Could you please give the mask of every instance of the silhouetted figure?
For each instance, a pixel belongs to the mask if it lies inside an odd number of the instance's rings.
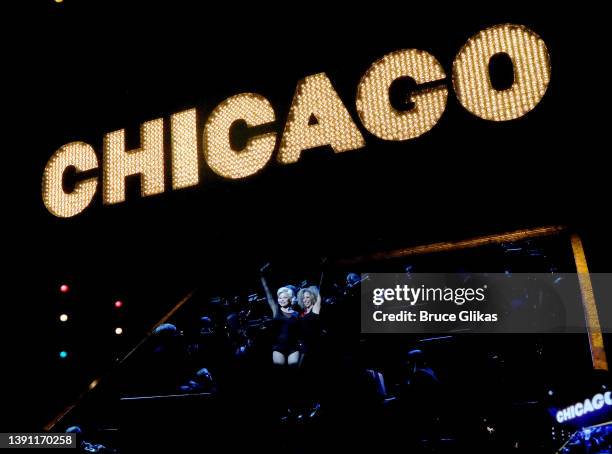
[[[404,425],[409,435],[408,439],[415,448],[422,449],[434,449],[435,444],[439,441],[439,430],[441,411],[444,404],[442,400],[442,387],[433,369],[427,366],[424,352],[418,349],[408,351],[403,372],[397,391],[397,403],[398,417],[395,422]]]

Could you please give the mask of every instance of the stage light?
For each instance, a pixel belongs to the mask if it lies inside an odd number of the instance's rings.
[[[401,141],[416,138],[429,131],[439,120],[445,109],[449,89],[441,84],[446,77],[444,70],[436,58],[426,52],[414,49],[408,49],[390,53],[374,63],[359,82],[356,105],[359,116],[366,129],[376,136],[384,140]],[[403,77],[410,77],[419,85],[426,83],[438,83],[439,85],[425,89],[418,88],[409,98],[415,107],[405,111],[398,111],[391,104],[389,92],[393,82]]]
[[[97,386],[98,384],[98,380],[96,380],[98,379],[94,380],[90,383],[89,388],[91,390]]]
[[[483,119],[494,121],[506,121],[518,118],[533,110],[543,97],[549,84],[551,71],[548,50],[543,40],[532,31],[522,25],[500,24],[482,31],[470,38],[457,55],[453,64],[453,83],[458,100],[469,112]],[[493,56],[501,53],[510,57],[513,64],[514,81],[510,89],[498,90],[493,87],[489,75],[489,62]]]
[[[243,120],[249,128],[275,122],[274,110],[268,100],[262,96],[251,93],[243,93],[231,97],[225,100],[214,109],[205,125],[203,136],[204,140],[204,153],[206,161],[213,171],[224,177],[234,179],[243,178],[255,174],[265,166],[272,156],[277,138],[275,133],[267,133],[249,139],[245,147],[240,150],[234,150],[231,145],[229,130],[237,120]]]
[[[60,359],[66,359],[68,356],[68,352],[64,351],[60,351],[59,355]]]
[[[160,118],[143,123],[140,130],[141,144],[140,149],[126,150],[125,130],[123,129],[106,134],[103,141],[103,203],[107,205],[119,203],[125,200],[125,178],[132,175],[140,175],[141,185],[141,197],[163,193],[165,188],[164,181],[164,138],[163,134],[164,126],[164,120]]]
[[[299,160],[303,150],[328,145],[337,153],[358,149],[365,147],[365,140],[329,79],[325,73],[320,73],[303,78],[298,83],[283,134],[278,154],[278,161],[283,164],[295,163]],[[313,116],[316,121],[311,123]]]
[[[63,0],[54,0],[56,4],[57,3],[59,4],[64,2],[63,1]]]
[[[72,142],[63,146],[55,152],[46,164],[43,175],[42,188],[43,201],[48,210],[57,217],[68,218],[76,215],[83,211],[92,201],[96,191],[99,177],[95,176],[86,179],[82,179],[74,184],[73,188],[64,188],[64,175],[67,169],[71,167],[78,173],[90,171],[98,168],[98,158],[92,146],[82,142]]]
[[[114,303],[115,308],[121,308],[123,305],[122,301],[118,300]]]
[[[457,101],[470,113],[485,120],[498,122],[517,119],[533,110],[543,98],[549,84],[551,71],[549,54],[545,43],[537,34],[522,25],[500,24],[483,30],[470,38],[457,54],[452,64],[452,82],[447,76],[443,66],[433,55],[419,49],[406,49],[388,53],[372,65],[359,82],[355,107],[365,129],[380,139],[395,141],[414,139],[431,130],[439,121],[445,109],[450,86],[454,87]],[[124,128],[104,134],[101,170],[98,156],[91,145],[83,142],[71,142],[56,150],[45,167],[42,180],[42,198],[45,206],[52,215],[64,218],[76,216],[92,203],[101,181],[102,203],[108,205],[124,202],[126,195],[126,177],[139,176],[141,197],[165,193],[165,144],[170,146],[172,189],[191,187],[199,184],[198,131],[197,110],[193,108],[171,115],[169,128],[165,128],[165,119],[158,118],[143,123],[140,128],[140,146],[128,150]],[[201,147],[208,166],[218,175],[231,179],[243,178],[259,172],[270,160],[279,141],[277,159],[282,164],[297,163],[304,150],[325,146],[338,153],[365,148],[365,138],[327,75],[321,72],[304,77],[298,82],[281,138],[277,140],[277,132],[269,131],[250,138],[242,150],[235,150],[228,134],[238,119],[248,127],[268,125],[276,130],[274,108],[264,97],[255,93],[244,93],[232,96],[217,106],[204,123]],[[503,54],[512,61],[513,84],[505,89],[498,89],[492,84],[489,66],[492,58]],[[392,107],[389,91],[393,84],[404,78],[412,79],[417,85],[404,109]],[[64,188],[64,175],[69,168],[79,174],[85,173],[92,176],[80,179],[70,188]],[[164,135],[165,129],[170,129],[169,140]],[[442,247],[457,246],[445,243]]]
[[[551,390],[549,390],[548,393],[549,396],[551,396],[555,393]]]
[[[179,113],[173,114],[171,118],[171,138],[172,160],[172,185],[173,189],[181,189],[199,184],[197,136],[196,127],[196,109],[190,109]]]
[[[67,314],[61,314],[59,318],[61,322],[66,322],[68,319],[69,318]]]
[[[69,286],[65,284],[62,284],[60,287],[60,292],[65,293],[67,293],[69,290]]]
[[[115,330],[115,334],[117,335],[121,335],[123,333],[123,329],[121,327],[117,327]]]

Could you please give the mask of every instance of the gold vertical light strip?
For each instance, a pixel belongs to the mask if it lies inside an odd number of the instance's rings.
[[[66,193],[63,188],[63,177],[67,168],[74,167],[78,173],[98,168],[98,159],[92,146],[83,142],[72,142],[63,146],[54,153],[45,166],[42,182],[42,196],[44,204],[50,213],[58,217],[66,218],[74,216],[83,211],[92,201],[98,185],[98,177],[93,177],[77,182],[71,192]]]
[[[469,39],[459,52],[453,63],[453,82],[458,101],[470,112],[483,119],[495,121],[505,121],[518,118],[530,111],[541,101],[549,84],[551,71],[549,54],[545,42],[535,33],[522,25],[502,24],[484,30]],[[489,72],[489,62],[493,56],[500,53],[507,54],[513,62],[514,84],[506,90],[496,90],[492,85]]]
[[[328,145],[337,153],[361,148],[365,146],[365,141],[331,82],[325,73],[320,73],[306,77],[298,82],[296,90],[282,137],[278,155],[278,161],[284,164],[294,163],[298,161],[303,150],[321,146]],[[316,122],[310,121],[313,116]]]
[[[583,307],[586,321],[593,365],[595,369],[608,370],[608,366],[600,323],[585,254],[581,239],[576,233],[571,236],[571,241],[582,298]]]
[[[171,115],[171,145],[172,167],[172,185],[173,189],[180,189],[197,185],[199,182],[199,171],[197,142],[196,109],[191,109]]]
[[[440,81],[445,79],[446,75],[440,63],[430,54],[424,51],[413,49],[407,49],[390,53],[375,62],[364,75],[359,83],[356,102],[357,111],[365,128],[380,139],[399,141],[416,138],[430,130],[438,121],[444,112],[446,105],[448,90],[445,86],[434,87],[426,90],[417,90],[411,94],[410,99],[414,104],[414,108],[404,111],[399,111],[393,108],[390,101],[389,90],[394,80],[403,77],[410,77],[418,84]]]
[[[162,193],[164,189],[164,161],[163,138],[163,119],[156,119],[143,123],[140,130],[141,142],[141,149],[127,151],[125,145],[125,130],[120,130],[109,133],[104,136],[104,171],[103,198],[104,204],[113,204],[123,202],[125,198],[125,178],[132,175],[141,174],[141,196],[147,196]]]
[[[248,127],[264,125],[275,121],[275,113],[269,101],[261,95],[250,93],[242,93],[226,99],[213,110],[205,125],[203,135],[203,148],[206,161],[213,171],[222,176],[234,179],[246,177],[255,173],[264,167],[272,156],[276,142],[276,133],[267,133],[249,139],[245,149],[238,151],[232,150],[230,136],[230,128],[237,120],[244,120]]]

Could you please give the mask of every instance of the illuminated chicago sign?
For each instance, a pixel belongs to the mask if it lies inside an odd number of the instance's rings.
[[[572,420],[603,409],[605,407],[612,407],[612,392],[609,391],[602,394],[601,393],[597,394],[590,399],[586,398],[583,402],[579,402],[564,409],[557,411],[556,417],[557,422],[562,423],[567,422]]]
[[[304,150],[328,145],[337,153],[364,148],[365,138],[324,72],[308,76],[298,82],[283,133],[270,132],[251,136],[242,149],[236,149],[231,142],[230,129],[239,120],[251,128],[276,122],[275,110],[266,98],[256,93],[243,93],[232,96],[219,104],[208,117],[201,132],[197,132],[195,108],[170,115],[170,146],[172,190],[199,185],[199,166],[198,143],[200,139],[205,161],[214,172],[228,179],[239,179],[255,174],[269,162],[275,151],[278,162],[288,164],[297,162]],[[457,54],[452,64],[452,85],[458,100],[465,109],[484,120],[506,121],[518,118],[535,108],[544,95],[550,80],[550,62],[546,45],[538,35],[522,25],[501,24],[484,30],[470,38]],[[374,63],[365,73],[358,84],[356,98],[356,111],[365,130],[376,137],[390,141],[403,141],[413,139],[429,131],[438,122],[446,107],[449,85],[444,69],[434,56],[422,50],[406,49],[389,53]],[[106,134],[103,139],[101,178],[102,198],[105,206],[125,201],[125,178],[139,174],[142,197],[164,193],[164,118],[144,122],[140,128],[141,148],[126,150],[124,129]],[[71,168],[79,174],[101,168],[97,154],[91,145],[83,142],[72,142],[63,146],[54,153],[45,167],[42,182],[42,197],[47,210],[55,216],[66,218],[80,214],[92,201],[100,182],[100,176],[82,177],[70,188],[63,187],[66,171]],[[512,61],[514,78],[511,86],[502,90],[494,88],[488,71],[492,56],[505,53]],[[399,111],[392,106],[389,90],[394,80],[411,77],[418,86],[410,95],[411,108]]]

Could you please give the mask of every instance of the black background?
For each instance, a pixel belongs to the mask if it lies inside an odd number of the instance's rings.
[[[10,428],[38,429],[91,378],[93,361],[122,351],[189,290],[200,285],[219,292],[254,278],[261,264],[271,260],[278,269],[316,269],[324,258],[332,259],[416,244],[463,238],[533,226],[564,224],[582,234],[593,271],[610,271],[605,255],[609,188],[606,137],[608,80],[603,50],[606,40],[595,10],[581,4],[581,11],[503,3],[471,10],[434,5],[420,9],[383,3],[336,5],[316,3],[268,6],[219,5],[176,3],[79,2],[67,0],[60,5],[50,1],[32,2],[14,18],[15,31],[5,42],[11,59],[9,73],[17,79],[4,89],[17,107],[9,112],[11,126],[4,131],[18,142],[5,152],[10,189],[6,198],[17,206],[6,210],[8,263],[7,305],[19,313],[6,322],[13,340],[5,344],[15,367],[5,369],[5,378],[16,378],[6,386],[16,403],[9,414]],[[137,184],[129,184],[127,203],[103,207],[99,190],[90,208],[72,219],[54,218],[43,206],[40,189],[43,166],[58,147],[75,140],[91,143],[100,157],[103,134],[126,128],[129,148],[137,148],[139,124],[196,106],[199,132],[212,109],[225,98],[241,92],[256,92],[268,98],[276,111],[275,131],[281,133],[298,79],[325,71],[366,139],[366,148],[336,155],[327,147],[306,151],[295,165],[278,165],[274,159],[257,175],[235,182],[216,176],[201,159],[199,186],[140,199]],[[445,114],[431,131],[414,140],[392,144],[375,138],[360,125],[355,108],[356,85],[373,61],[394,50],[413,47],[431,52],[443,65],[449,84],[453,58],[468,38],[488,26],[507,22],[525,25],[543,38],[551,56],[552,76],[546,95],[534,110],[518,120],[496,123],[482,120],[465,111],[450,88]],[[112,336],[100,337],[65,369],[58,370],[56,354],[66,335],[56,333],[57,286],[68,281],[75,289],[73,305],[80,305],[81,323],[70,336],[72,344],[98,328],[113,329],[109,302],[118,297],[134,300],[124,322],[133,324],[135,334],[121,345],[109,345]]]

